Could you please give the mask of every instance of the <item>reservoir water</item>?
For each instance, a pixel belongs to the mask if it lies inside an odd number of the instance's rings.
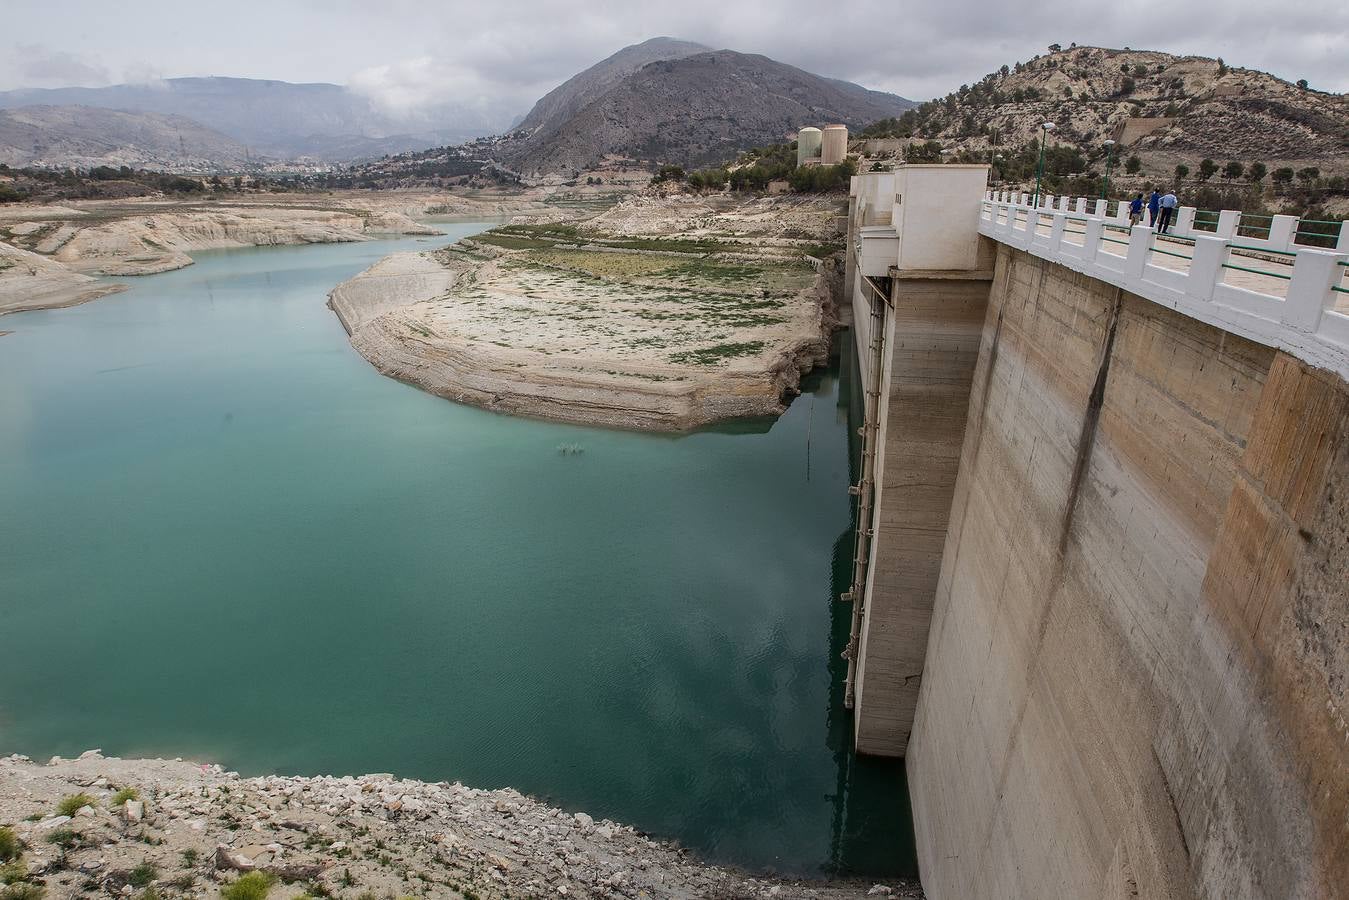
[[[78,307],[0,318],[0,400],[0,753],[70,756],[93,746],[119,756],[177,756],[216,761],[245,773],[381,773],[518,790],[679,841],[715,861],[788,872],[913,873],[913,850],[902,764],[853,758],[841,691],[848,608],[832,601],[847,579],[851,548],[846,387],[835,370],[815,374],[783,417],[676,437],[606,431],[511,418],[451,403],[381,376],[353,351],[324,300],[329,289],[395,249],[434,247],[446,238],[212,252],[182,271],[128,280],[131,290]],[[442,225],[452,239],[487,226]]]

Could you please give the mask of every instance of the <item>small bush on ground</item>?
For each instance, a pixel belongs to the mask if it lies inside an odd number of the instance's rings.
[[[274,883],[274,877],[267,873],[259,871],[253,871],[242,876],[235,882],[222,888],[221,893],[222,900],[264,900]]]
[[[132,869],[128,881],[133,887],[143,888],[149,885],[158,876],[158,871],[157,867],[147,861],[143,861]]]
[[[125,787],[118,791],[113,797],[110,805],[114,807],[119,807],[123,805],[129,800],[133,801],[139,799],[139,794],[136,788],[132,787]]]
[[[64,797],[57,805],[57,815],[74,816],[77,811],[85,806],[93,806],[97,802],[95,798],[85,793],[78,793]]]
[[[18,858],[22,853],[23,845],[11,827],[0,827],[0,863],[4,863]]]

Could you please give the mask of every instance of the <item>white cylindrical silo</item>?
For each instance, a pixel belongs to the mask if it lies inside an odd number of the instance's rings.
[[[820,129],[813,127],[806,127],[799,130],[797,141],[798,145],[797,154],[797,163],[798,167],[804,164],[806,160],[821,155],[822,135]]]
[[[840,124],[825,125],[822,136],[821,164],[826,165],[836,165],[842,163],[847,154],[848,134],[847,126]]]

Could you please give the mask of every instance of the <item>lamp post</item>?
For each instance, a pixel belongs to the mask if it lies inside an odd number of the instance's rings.
[[[1104,143],[1107,154],[1105,175],[1102,187],[1101,197],[1102,201],[1108,199],[1108,189],[1112,162],[1113,148],[1116,142],[1112,139],[1107,139]]]
[[[1046,122],[1041,125],[1042,134],[1039,158],[1037,169],[1036,184],[1032,206],[1038,209],[1039,205],[1039,197],[1044,167],[1045,149],[1047,141],[1047,134],[1055,128],[1054,122]]]

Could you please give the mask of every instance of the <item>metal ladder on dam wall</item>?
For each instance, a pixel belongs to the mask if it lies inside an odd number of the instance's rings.
[[[890,302],[889,292],[869,276],[860,276],[868,290],[870,319],[866,370],[864,380],[863,424],[858,428],[863,440],[858,484],[850,486],[849,493],[858,498],[852,578],[849,590],[838,597],[839,601],[853,603],[849,638],[843,653],[848,662],[845,686],[845,708],[854,709],[861,627],[865,606],[867,574],[874,529],[875,474],[880,413],[881,382],[883,377],[885,358],[885,311]],[[888,289],[889,279],[882,279]]]

